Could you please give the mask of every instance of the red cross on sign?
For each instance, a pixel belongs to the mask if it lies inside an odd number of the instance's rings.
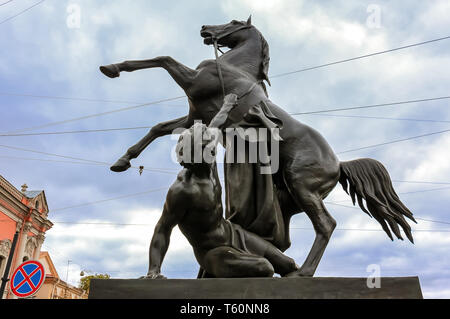
[[[45,276],[45,272],[43,267],[41,263],[37,261],[27,261],[22,264],[16,269],[11,278],[10,283],[10,287],[13,294],[21,298],[28,297],[34,294],[38,291],[42,284],[44,280]]]

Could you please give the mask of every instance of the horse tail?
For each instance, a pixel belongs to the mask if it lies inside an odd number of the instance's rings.
[[[381,225],[383,229],[393,241],[393,237],[391,231],[395,234],[397,238],[403,240],[399,228],[401,226],[408,239],[414,243],[410,225],[405,219],[405,216],[417,224],[411,212],[400,200],[394,189],[389,175],[385,167],[380,162],[373,159],[364,158],[345,162],[340,162],[340,169],[341,173],[339,181],[344,189],[351,197],[354,206],[356,199],[361,209],[371,217],[374,217]],[[367,210],[364,206],[362,199],[366,202]]]

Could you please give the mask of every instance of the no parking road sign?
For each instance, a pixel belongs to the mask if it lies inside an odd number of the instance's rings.
[[[12,292],[17,296],[22,298],[31,296],[38,291],[42,284],[44,280],[45,276],[45,272],[42,264],[37,261],[27,261],[20,265],[15,271],[11,278],[10,283],[10,287]]]

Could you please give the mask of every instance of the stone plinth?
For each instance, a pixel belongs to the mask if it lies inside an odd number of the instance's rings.
[[[138,279],[112,279],[106,280],[92,279],[89,297],[91,299],[399,299],[423,299],[418,277],[381,277],[381,288],[367,288],[367,278],[353,278],[315,277],[313,278],[247,278],[225,279],[164,279],[160,280]]]

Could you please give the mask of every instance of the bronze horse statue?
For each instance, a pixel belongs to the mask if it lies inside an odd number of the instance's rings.
[[[284,252],[289,246],[289,220],[296,213],[305,212],[312,222],[316,234],[314,243],[304,263],[292,276],[313,276],[336,225],[336,221],[328,212],[323,201],[339,181],[352,198],[353,204],[356,200],[363,211],[378,221],[389,237],[393,240],[392,231],[398,239],[403,239],[399,227],[401,227],[409,240],[413,242],[411,228],[405,217],[415,222],[412,214],[400,200],[393,188],[388,172],[380,162],[367,158],[344,162],[340,162],[327,142],[317,131],[293,118],[284,110],[269,100],[264,81],[270,85],[268,76],[269,60],[269,47],[263,36],[252,24],[250,17],[247,22],[234,20],[227,24],[202,26],[200,34],[207,45],[216,44],[230,49],[215,60],[206,60],[201,62],[196,69],[192,69],[167,56],[162,56],[147,60],[129,61],[100,67],[101,72],[111,78],[118,77],[121,71],[131,72],[142,69],[161,67],[165,69],[185,92],[189,101],[189,114],[183,117],[158,124],[151,129],[148,134],[132,147],[110,169],[119,172],[129,168],[131,159],[135,158],[156,138],[171,134],[175,129],[192,127],[194,120],[201,120],[207,126],[222,106],[224,93],[233,93],[240,97],[239,105],[230,114],[231,122],[240,122],[251,106],[263,102],[269,108],[267,112],[281,122],[279,134],[282,139],[279,146],[280,168],[273,178],[285,228],[286,241],[275,245]]]

